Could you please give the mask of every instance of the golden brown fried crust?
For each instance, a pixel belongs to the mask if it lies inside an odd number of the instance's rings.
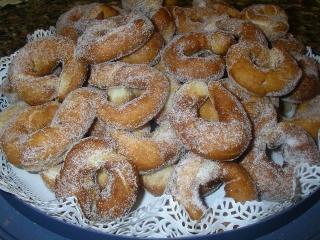
[[[152,65],[156,64],[159,57],[160,52],[164,44],[164,42],[163,38],[160,33],[156,32],[154,32],[152,36],[148,42],[143,46],[135,52],[131,54],[120,59],[123,63],[124,62],[132,64],[148,64]]]
[[[226,196],[234,198],[237,201],[243,202],[255,199],[257,198],[256,189],[248,173],[244,168],[237,163],[228,162],[219,162],[205,159],[192,153],[188,153],[179,162],[170,178],[166,192],[170,193],[178,202],[184,206],[192,219],[197,220],[201,219],[207,207],[202,202],[200,198],[200,187],[211,182],[217,183],[221,182],[225,183],[225,188]]]
[[[68,11],[62,14],[58,19],[56,24],[57,34],[63,36],[67,37],[75,41],[76,41],[80,34],[79,30],[76,25],[80,22],[89,21],[95,19],[101,20],[106,18],[119,15],[119,12],[113,7],[106,4],[100,3],[92,3],[90,4],[80,5],[72,8]]]
[[[82,85],[86,77],[87,65],[76,59],[74,55],[75,45],[71,40],[63,37],[50,36],[42,38],[39,40],[28,43],[19,51],[12,61],[9,69],[8,78],[13,88],[21,99],[31,105],[38,105],[52,100],[56,98],[61,101],[66,97],[68,93]],[[58,65],[62,64],[61,69],[61,73],[57,75],[53,72]]]
[[[175,38],[165,48],[162,55],[162,60],[168,72],[174,75],[181,81],[199,80],[208,82],[210,79],[216,80],[221,78],[224,74],[225,64],[224,60],[222,56],[210,56],[202,58],[198,57],[194,57],[191,55],[202,50],[209,50],[218,55],[225,55],[230,45],[234,43],[234,40],[232,36],[222,32],[206,33],[196,32],[198,33],[189,33]]]
[[[287,94],[294,89],[300,79],[302,72],[295,60],[285,51],[274,48],[270,50],[265,46],[259,43],[249,42],[242,42],[235,45],[231,46],[227,54],[226,63],[227,64],[228,76],[240,85],[252,93],[259,96],[282,96]]]
[[[151,18],[152,21],[155,27],[155,30],[159,32],[161,34],[167,44],[170,41],[175,33],[176,29],[176,26],[173,18],[171,14],[167,8],[165,7],[161,7]]]
[[[98,110],[98,117],[104,122],[118,128],[125,129],[134,129],[142,126],[149,121],[159,112],[166,102],[169,90],[169,83],[166,77],[159,71],[146,65],[138,65],[119,63],[105,63],[92,66],[92,69],[89,83],[102,89],[120,85],[130,88],[135,88],[143,90],[141,95],[124,105],[118,107],[107,101],[106,100],[102,101]],[[133,79],[132,76],[136,76]]]
[[[122,57],[130,54],[142,47],[151,37],[154,29],[153,25],[150,20],[143,16],[133,15],[129,15],[125,16],[116,16],[112,18],[99,21],[98,23],[86,28],[85,32],[79,37],[75,53],[78,58],[91,64],[105,62],[118,59]],[[114,30],[110,32],[110,28]]]
[[[247,147],[251,139],[251,125],[247,116],[240,102],[218,82],[211,81],[208,87],[205,83],[199,82],[191,82],[184,85],[178,90],[175,96],[175,100],[172,113],[170,117],[170,122],[175,130],[178,137],[185,145],[187,148],[196,153],[211,159],[224,161],[233,159],[239,157]],[[218,114],[219,121],[208,121],[198,117],[198,109],[201,105],[209,96]]]
[[[248,7],[242,10],[241,14],[243,19],[248,20],[257,25],[265,34],[270,41],[280,38],[286,35],[286,34],[289,29],[288,19],[286,14],[284,10],[279,7],[280,6],[269,4],[256,4]]]
[[[138,180],[136,171],[124,156],[118,154],[102,140],[95,138],[86,138],[77,143],[67,154],[64,165],[59,176],[56,180],[55,187],[56,196],[59,198],[71,196],[76,196],[83,211],[86,217],[94,221],[111,220],[122,216],[128,213],[135,202],[138,188]],[[106,172],[104,176],[107,180],[102,182],[98,172]]]

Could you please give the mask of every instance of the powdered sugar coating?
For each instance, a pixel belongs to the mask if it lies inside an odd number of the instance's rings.
[[[170,126],[169,122],[165,121],[152,132],[149,134],[140,136],[142,135],[135,132],[113,131],[111,134],[115,140],[117,144],[117,149],[119,153],[127,157],[129,161],[133,163],[136,167],[140,174],[148,174],[156,171],[160,169],[173,164],[178,161],[179,158],[182,151],[182,145],[176,136],[174,131]]]
[[[85,64],[75,59],[74,54],[75,44],[69,39],[62,37],[49,36],[27,43],[17,54],[10,65],[9,69],[8,78],[13,89],[21,99],[32,105],[42,104],[56,98],[63,100],[68,93],[82,85],[86,77],[87,68]],[[60,65],[61,63],[61,69],[57,72],[53,71]]]
[[[63,167],[59,176],[56,180],[55,193],[58,198],[66,197],[75,195],[77,197],[83,212],[87,218],[93,221],[105,221],[114,219],[127,214],[130,210],[136,200],[138,187],[138,180],[135,170],[124,157],[118,154],[103,141],[96,138],[86,138],[77,143],[68,153]],[[101,187],[98,183],[98,171],[106,171],[105,177],[106,177],[105,185]]]
[[[282,96],[287,94],[294,89],[301,77],[302,73],[295,60],[285,51],[275,48],[269,49],[263,45],[257,42],[241,42],[230,47],[228,51],[226,59],[228,75],[230,78],[246,89],[254,94],[261,96]]]
[[[105,99],[101,102],[98,112],[98,117],[104,122],[117,128],[126,129],[135,129],[145,124],[149,121],[161,110],[165,103],[169,92],[169,82],[163,74],[157,70],[146,65],[125,64],[120,62],[116,63],[106,63],[95,65],[92,68],[91,75],[89,81],[90,84],[103,89],[107,89],[114,86],[124,86],[128,88],[138,89],[142,90],[141,95],[126,103],[120,106],[116,106]]]
[[[227,50],[234,40],[232,36],[221,32],[195,32],[176,36],[164,49],[162,55],[162,60],[167,72],[176,76],[179,81],[184,82],[194,80],[206,81],[219,79],[223,76],[225,68],[225,63],[222,56],[227,52]],[[202,57],[191,56],[193,54],[202,50],[209,50],[212,54]]]
[[[7,155],[13,155],[12,163],[30,171],[39,171],[47,169],[57,164],[62,160],[61,156],[77,141],[81,139],[90,127],[96,115],[97,104],[100,93],[93,89],[87,88],[79,88],[68,95],[57,111],[57,103],[52,102],[45,105],[30,107],[17,116],[8,126],[4,132],[3,148]],[[49,119],[39,121],[41,116],[43,119],[46,111],[49,111],[48,115]]]
[[[178,137],[185,145],[189,149],[194,152],[212,159],[219,160],[231,160],[237,158],[248,146],[251,139],[251,125],[245,111],[240,103],[232,94],[222,87],[220,83],[210,82],[209,89],[205,83],[195,81],[184,85],[177,91],[174,100],[172,112],[170,116],[170,123],[174,128]],[[201,105],[209,96],[218,113],[219,121],[207,121],[198,117],[198,109]]]
[[[58,19],[56,24],[57,34],[70,38],[75,41],[77,40],[78,36],[82,34],[86,26],[91,20],[104,18],[118,15],[120,13],[116,9],[111,6],[101,3],[89,3],[91,4],[79,5],[74,7],[69,10],[61,15]]]
[[[143,46],[150,38],[154,29],[153,25],[147,17],[138,15],[128,15],[124,16],[117,16],[95,22],[88,26],[84,32],[79,38],[75,52],[75,54],[79,59],[83,59],[90,63],[99,63],[118,59],[132,53]]]
[[[190,152],[185,155],[176,166],[168,181],[166,192],[170,194],[181,204],[185,207],[190,216],[194,220],[199,220],[205,212],[207,208],[200,197],[200,187],[212,183],[224,182],[225,184],[226,195],[235,198],[236,201],[243,201],[251,200],[256,198],[256,190],[247,172],[237,163],[224,163],[216,161],[208,160]]]
[[[279,7],[280,6],[269,4],[256,4],[248,7],[244,9],[241,13],[243,18],[248,20],[260,27],[268,38],[270,40],[274,40],[282,37],[286,35],[286,34],[289,29],[288,18],[284,10]]]
[[[260,138],[260,144],[256,144],[256,146],[245,158],[241,163],[247,170],[257,185],[257,188],[260,194],[261,199],[266,200],[278,201],[293,200],[297,198],[299,187],[295,178],[294,177],[294,172],[296,167],[303,163],[307,163],[312,165],[320,163],[320,154],[314,141],[311,136],[300,127],[292,124],[282,122],[270,129],[263,139]],[[267,149],[271,149],[275,155],[267,155]],[[276,160],[275,156],[277,153],[279,155]],[[278,163],[275,162],[277,159]]]

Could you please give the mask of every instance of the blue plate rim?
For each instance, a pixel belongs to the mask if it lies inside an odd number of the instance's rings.
[[[224,232],[205,235],[194,235],[175,238],[176,239],[186,240],[193,239],[203,240],[208,239],[216,240],[221,239],[225,240],[230,239],[234,239],[235,236],[239,239],[253,239],[262,236],[275,230],[285,225],[300,216],[315,204],[320,198],[320,188],[307,197],[282,210],[255,223],[233,230]],[[127,240],[132,239],[143,239],[145,238],[116,235],[99,231],[95,229],[82,227],[69,223],[63,221],[47,214],[41,210],[28,204],[14,195],[0,190],[1,194],[8,203],[22,214],[43,227],[62,236],[80,239],[87,239],[88,236],[95,237],[96,240],[101,239],[106,239],[107,236],[111,239]],[[168,239],[166,238],[152,238],[155,239]]]

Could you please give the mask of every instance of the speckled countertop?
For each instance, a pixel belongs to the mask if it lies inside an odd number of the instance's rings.
[[[0,57],[8,55],[25,44],[26,35],[40,28],[46,29],[50,26],[54,26],[56,21],[61,14],[69,9],[74,5],[88,3],[93,1],[87,0],[30,0],[28,1],[13,5],[8,5],[0,9]],[[253,3],[276,3],[282,6],[286,11],[289,16],[290,30],[294,35],[304,43],[310,46],[320,52],[320,0],[306,0],[308,1],[299,0],[288,1],[282,0],[272,1],[264,0],[259,0],[253,1],[247,0],[233,1],[228,1],[239,9],[244,7]],[[103,1],[98,2],[108,2],[107,0]],[[179,1],[182,2],[191,2],[189,1]]]

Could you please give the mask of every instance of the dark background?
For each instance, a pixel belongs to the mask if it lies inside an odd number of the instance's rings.
[[[8,5],[0,9],[0,57],[8,55],[24,45],[26,40],[26,35],[40,28],[47,29],[51,26],[54,26],[56,21],[61,14],[69,9],[74,5],[95,2],[88,0],[30,0],[14,5]],[[281,5],[286,11],[289,16],[290,30],[293,34],[305,44],[310,46],[315,50],[320,51],[320,0],[309,0],[305,1],[301,0],[293,0],[289,1],[279,0],[275,1],[261,0],[249,1],[251,0],[243,0],[237,1],[229,0],[229,2],[240,10],[244,7],[254,3],[275,3]],[[183,1],[179,0],[179,5],[187,5],[191,3],[191,1]],[[97,2],[109,2],[106,0],[102,1],[97,0]]]

